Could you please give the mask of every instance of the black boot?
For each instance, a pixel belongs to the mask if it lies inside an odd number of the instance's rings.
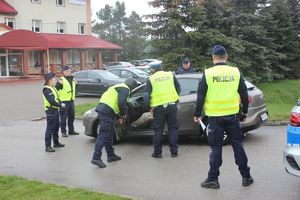
[[[153,154],[151,156],[154,158],[162,158],[162,154],[151,153]]]
[[[250,176],[251,177],[246,177],[242,178],[242,185],[245,187],[251,185],[254,181],[252,177]]]
[[[68,137],[67,133],[65,132],[63,132],[62,135],[62,137]]]
[[[58,148],[65,147],[65,144],[63,144],[59,142],[55,144],[54,143],[54,148]]]
[[[55,148],[54,150],[51,146],[49,146],[45,148],[45,151],[48,152],[55,152]]]
[[[91,161],[92,164],[96,165],[100,168],[105,168],[106,166],[101,159],[97,160],[93,159]]]
[[[79,133],[74,130],[73,131],[69,131],[68,134],[71,135],[79,135]]]
[[[209,179],[204,179],[206,180],[201,183],[201,187],[206,188],[219,189],[220,187],[218,180],[212,181],[207,180]]]
[[[108,162],[112,162],[121,160],[121,157],[116,155],[116,154],[113,155],[108,157],[107,160]]]

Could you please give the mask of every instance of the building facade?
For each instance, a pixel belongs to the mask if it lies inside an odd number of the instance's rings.
[[[122,47],[92,36],[91,19],[91,0],[0,0],[0,77],[38,75],[45,73],[49,71],[55,72],[59,72],[62,66],[67,65],[72,66],[74,71],[88,69],[102,69],[102,54],[103,50],[108,50],[112,52],[113,61],[117,61],[117,53]]]

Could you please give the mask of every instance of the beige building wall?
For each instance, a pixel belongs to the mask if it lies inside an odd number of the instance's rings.
[[[65,6],[56,6],[56,0],[41,0],[41,3],[32,3],[31,0],[5,0],[10,4],[18,11],[18,15],[14,16],[16,23],[16,29],[21,29],[32,30],[32,20],[41,20],[42,22],[41,32],[46,33],[57,33],[57,22],[65,22],[66,26],[65,33],[68,34],[79,34],[79,24],[85,24],[85,34],[90,33],[89,27],[88,23],[90,23],[90,18],[87,14],[90,9],[86,6],[87,5],[90,5],[90,0],[86,0],[86,4],[86,5],[82,5],[75,4],[69,3],[75,0],[65,0]]]

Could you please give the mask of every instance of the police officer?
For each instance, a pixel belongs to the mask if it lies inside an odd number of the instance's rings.
[[[180,85],[175,77],[172,72],[166,72],[162,71],[162,63],[154,63],[150,65],[150,70],[152,74],[146,82],[144,99],[146,104],[150,105],[151,111],[153,111],[154,122],[153,126],[154,130],[154,140],[153,138],[154,152],[152,153],[152,157],[157,158],[162,158],[162,145],[163,133],[165,122],[167,122],[168,126],[169,146],[170,144],[171,157],[173,158],[177,157],[178,153],[178,149],[177,140],[178,140],[177,131],[179,126],[177,116],[177,104],[179,100],[179,96],[181,89]]]
[[[100,128],[98,137],[95,145],[93,157],[91,161],[92,164],[96,165],[101,168],[105,168],[107,166],[103,162],[101,158],[102,154],[102,148],[105,147],[108,162],[112,162],[121,160],[121,158],[114,153],[114,149],[112,145],[113,141],[113,120],[117,117],[120,125],[124,125],[125,121],[125,116],[127,107],[126,104],[127,99],[131,92],[137,85],[136,79],[129,78],[123,83],[112,86],[102,95],[100,99],[99,104],[96,109],[96,111],[98,114],[99,124]]]
[[[79,133],[74,130],[74,126],[75,110],[74,103],[76,90],[76,86],[77,82],[71,74],[71,68],[65,65],[62,69],[63,75],[59,81],[56,85],[56,89],[59,91],[60,99],[66,106],[65,107],[65,108],[60,109],[60,124],[62,135],[63,137],[67,137],[69,133],[69,135],[79,135]],[[68,133],[67,135],[66,126],[66,122],[68,119]]]
[[[207,128],[208,142],[211,148],[210,159],[209,163],[210,167],[207,179],[201,183],[201,187],[218,189],[220,186],[218,181],[219,169],[222,163],[222,144],[224,132],[226,132],[230,140],[234,153],[235,161],[242,177],[242,185],[247,186],[253,183],[253,179],[250,174],[250,169],[247,164],[248,160],[242,143],[243,136],[239,120],[247,116],[248,106],[248,99],[247,88],[243,78],[240,74],[238,68],[229,66],[226,63],[228,57],[226,49],[220,45],[214,45],[212,52],[212,56],[214,67],[205,70],[201,81],[198,88],[197,101],[194,120],[196,123],[200,123],[202,111],[204,106],[205,113],[208,118],[208,126]],[[239,114],[239,97],[243,106],[241,117]]]
[[[45,135],[45,147],[46,145],[45,151],[48,152],[55,152],[55,149],[52,148],[51,143],[51,139],[53,139],[54,147],[55,148],[64,147],[65,145],[59,142],[59,138],[58,134],[59,128],[59,113],[58,109],[60,108],[64,108],[65,104],[60,101],[58,92],[54,86],[55,84],[55,75],[52,73],[48,73],[44,75],[45,80],[45,84],[44,85],[43,90],[44,108],[46,113],[47,119],[47,123]]]
[[[177,74],[193,73],[195,73],[195,71],[193,67],[191,65],[190,61],[187,57],[185,58],[184,58],[182,62],[182,66],[178,67],[176,71],[174,72]]]

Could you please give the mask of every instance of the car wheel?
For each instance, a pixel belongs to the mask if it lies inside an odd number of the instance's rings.
[[[100,121],[96,120],[93,125],[93,132],[92,134],[94,138],[97,138],[99,134],[98,134],[100,129],[99,122]],[[117,135],[115,130],[115,126],[113,126],[113,144],[117,144],[118,143],[120,139],[118,135]]]

